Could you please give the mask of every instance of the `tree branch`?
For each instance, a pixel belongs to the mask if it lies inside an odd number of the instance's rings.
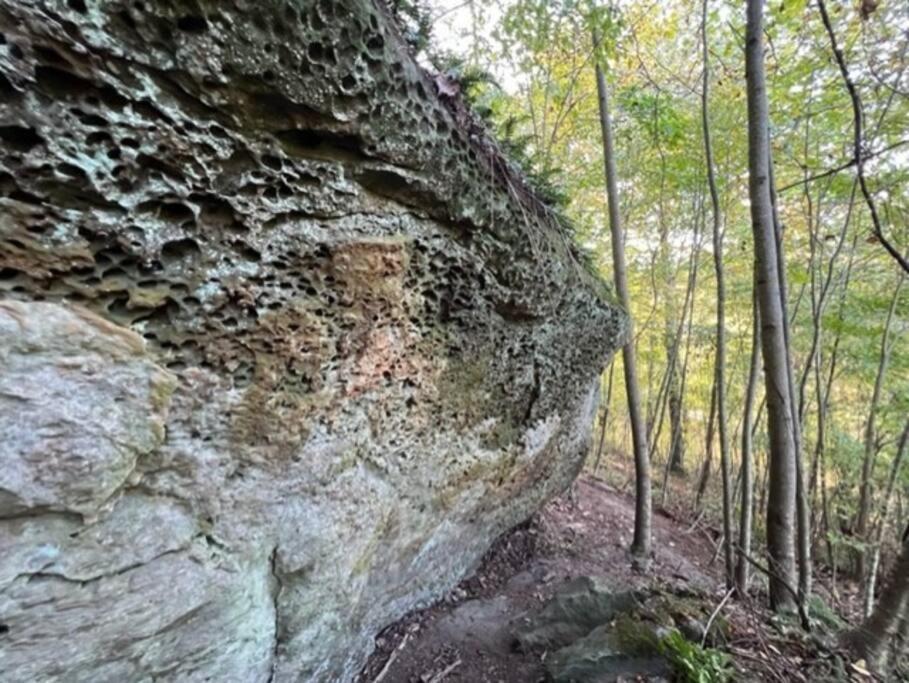
[[[820,173],[789,184],[779,189],[779,193],[829,177],[856,165],[856,159],[853,157],[852,159],[835,167]],[[864,154],[863,161],[869,160],[903,146],[909,144],[909,138],[895,143],[875,152],[868,152]]]
[[[824,0],[816,0],[822,19],[823,23],[831,43],[831,48],[851,100],[854,118],[854,158],[860,187],[871,216],[875,236],[906,273],[909,273],[909,262],[885,237],[874,199],[868,188],[864,172],[864,155],[862,151],[863,137],[863,118],[861,100],[857,89],[851,77],[842,51],[838,45],[834,31],[825,5]]]

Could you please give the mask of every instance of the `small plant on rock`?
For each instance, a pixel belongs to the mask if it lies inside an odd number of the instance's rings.
[[[725,683],[732,680],[733,674],[731,659],[728,654],[712,648],[705,648],[698,644],[687,639],[678,630],[673,630],[661,640],[660,650],[669,661],[680,683]]]

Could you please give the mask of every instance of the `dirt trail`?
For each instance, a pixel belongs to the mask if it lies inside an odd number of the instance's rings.
[[[533,683],[546,679],[540,655],[513,650],[512,625],[527,612],[543,603],[563,582],[579,576],[599,576],[618,590],[644,587],[659,582],[674,587],[694,588],[720,598],[723,590],[716,574],[720,563],[713,563],[714,548],[702,531],[695,531],[660,514],[654,515],[654,560],[650,572],[645,575],[632,571],[628,554],[634,512],[632,499],[599,480],[587,477],[576,482],[573,502],[567,494],[549,504],[529,522],[506,535],[489,551],[477,573],[463,582],[441,603],[407,617],[377,636],[377,649],[362,673],[357,683]]]

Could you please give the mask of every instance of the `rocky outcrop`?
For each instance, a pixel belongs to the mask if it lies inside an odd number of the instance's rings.
[[[0,518],[0,666],[4,681],[346,681],[357,670],[381,626],[443,594],[472,566],[495,537],[571,482],[585,454],[600,369],[626,336],[625,318],[596,279],[586,273],[564,232],[455,101],[415,64],[379,2],[318,0],[0,0]]]

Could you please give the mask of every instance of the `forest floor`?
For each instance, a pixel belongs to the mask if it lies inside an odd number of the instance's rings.
[[[776,622],[755,600],[747,604],[726,599],[722,576],[722,559],[717,552],[716,531],[697,522],[685,522],[669,511],[654,509],[653,563],[645,574],[632,569],[628,552],[634,514],[633,498],[597,478],[583,475],[567,493],[547,505],[528,522],[503,535],[485,556],[478,570],[435,606],[413,613],[384,630],[376,639],[376,649],[356,681],[360,683],[535,683],[546,680],[545,652],[523,652],[515,647],[514,628],[525,615],[539,609],[567,580],[590,575],[619,591],[628,589],[665,590],[700,595],[708,610],[720,612],[731,628],[725,650],[732,654],[738,680],[791,681],[828,680],[834,669],[846,674],[841,680],[870,680],[841,661],[831,668],[829,650],[806,641],[794,624]],[[602,681],[667,680],[629,672],[628,676],[609,677]]]

